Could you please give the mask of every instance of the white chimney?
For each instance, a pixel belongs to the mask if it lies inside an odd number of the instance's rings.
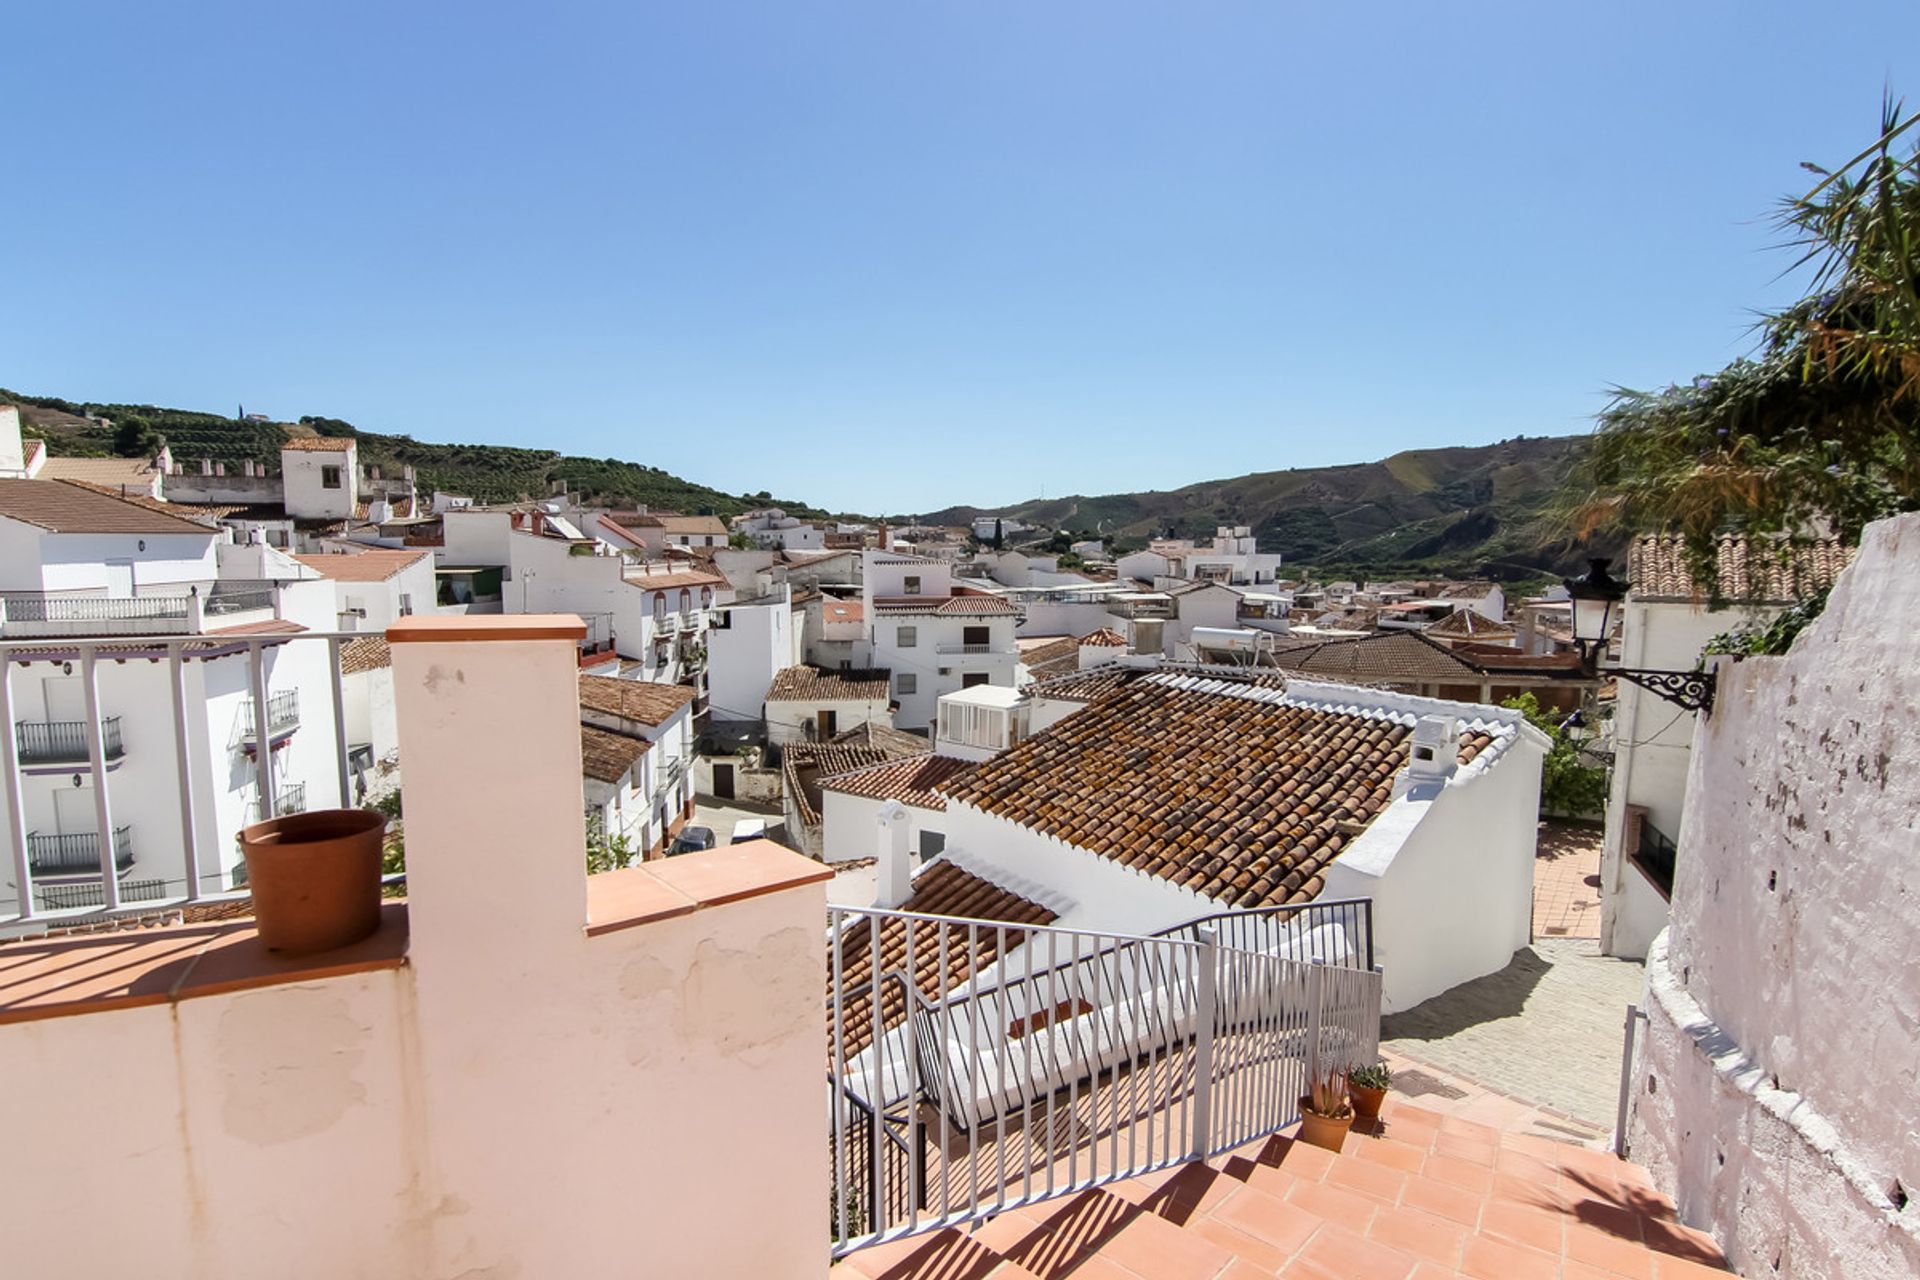
[[[1410,742],[1410,753],[1405,775],[1410,785],[1426,781],[1441,782],[1452,776],[1457,767],[1459,726],[1457,717],[1433,714],[1420,717],[1414,727]]]
[[[898,800],[885,802],[878,814],[877,835],[876,894],[873,906],[880,909],[899,909],[911,895],[910,820],[905,808]]]

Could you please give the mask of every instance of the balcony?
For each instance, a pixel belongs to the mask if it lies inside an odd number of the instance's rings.
[[[275,800],[275,817],[283,817],[306,812],[306,786],[303,782],[288,785],[278,789]],[[258,799],[256,799],[248,802],[247,810],[249,823],[263,820]]]
[[[21,722],[16,725],[16,740],[19,762],[22,766],[80,764],[90,761],[88,725],[86,721],[61,721],[57,722]],[[124,754],[120,716],[103,718],[100,727],[104,760],[118,760]]]
[[[268,582],[222,582],[216,581],[204,599],[203,612],[205,617],[226,619],[236,614],[258,611],[273,612],[276,606],[277,596],[275,584]]]
[[[0,594],[0,633],[12,637],[62,636],[104,634],[152,635],[161,634],[187,634],[198,630],[194,597],[187,595],[144,596],[124,598],[15,592]]]
[[[300,723],[297,691],[287,691],[269,696],[267,706],[268,732],[272,738],[293,731]],[[241,735],[243,742],[253,742],[256,732],[255,701],[249,697],[243,701],[241,713]]]
[[[98,875],[101,871],[101,841],[97,832],[51,834],[31,833],[27,836],[30,870],[34,876]],[[122,826],[114,829],[112,842],[115,870],[123,873],[133,864],[129,827]]]
[[[1015,658],[1018,654],[1017,646],[1010,644],[997,644],[989,642],[939,645],[935,651],[942,656],[985,656]]]

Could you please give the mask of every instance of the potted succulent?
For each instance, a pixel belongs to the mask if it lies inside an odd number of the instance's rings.
[[[1345,1137],[1353,1122],[1354,1114],[1347,1097],[1346,1068],[1338,1065],[1321,1068],[1309,1081],[1309,1094],[1300,1099],[1302,1125],[1300,1139],[1310,1144],[1337,1153],[1342,1149]]]
[[[1377,1119],[1387,1091],[1391,1086],[1391,1071],[1383,1060],[1369,1066],[1357,1066],[1349,1068],[1347,1075],[1348,1092],[1356,1118],[1364,1120]]]
[[[379,926],[382,850],[387,817],[369,809],[337,809],[295,814],[256,823],[243,829],[240,836],[259,935],[268,948],[293,954],[332,950],[372,935]]]

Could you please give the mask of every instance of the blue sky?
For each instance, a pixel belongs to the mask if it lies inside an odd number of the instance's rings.
[[[1909,3],[1410,4],[962,2],[603,4],[158,4],[14,6],[4,22],[9,91],[0,129],[10,188],[0,215],[0,386],[77,398],[333,416],[426,439],[522,444],[643,461],[730,491],[770,490],[841,509],[897,511],[1175,485],[1248,471],[1366,460],[1407,448],[1586,430],[1608,384],[1663,384],[1719,365],[1746,349],[1750,310],[1784,296],[1765,211],[1807,181],[1798,161],[1840,162],[1870,141],[1884,84],[1920,97],[1920,7]]]

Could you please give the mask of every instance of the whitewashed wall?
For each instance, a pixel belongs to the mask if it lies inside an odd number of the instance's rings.
[[[1632,1153],[1675,1198],[1684,1220],[1717,1236],[1736,1271],[1820,1280],[1873,1280],[1920,1275],[1920,1218],[1913,1207],[1897,1213],[1891,1191],[1920,1192],[1920,898],[1912,889],[1920,863],[1914,816],[1920,812],[1920,576],[1920,515],[1872,525],[1821,616],[1785,656],[1721,665],[1715,710],[1696,734],[1679,848],[1672,924],[1650,953],[1648,1040],[1633,1084]]]

